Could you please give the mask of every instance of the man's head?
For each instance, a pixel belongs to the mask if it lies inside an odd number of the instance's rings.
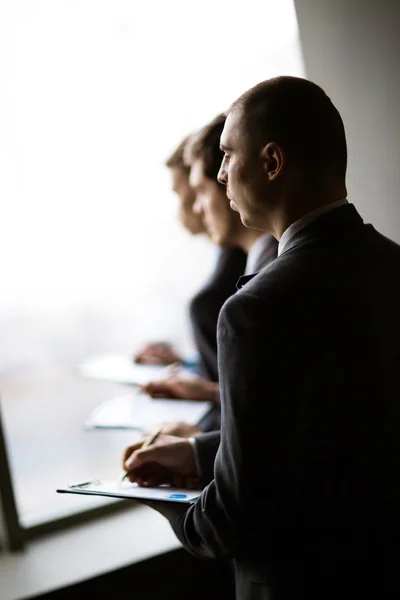
[[[225,152],[218,178],[226,187],[232,208],[238,211],[245,226],[280,234],[273,222],[283,214],[292,216],[291,222],[310,210],[346,195],[345,179],[347,155],[344,127],[339,113],[323,90],[313,83],[304,79],[292,77],[280,77],[262,82],[246,92],[230,107],[221,139],[221,149]]]
[[[195,194],[189,183],[190,168],[184,163],[184,150],[189,138],[189,136],[183,140],[172,154],[166,161],[166,165],[169,169],[171,174],[171,182],[172,188],[179,198],[179,208],[178,215],[181,223],[190,233],[195,234],[201,233],[205,231],[204,225],[200,216],[193,212],[193,206],[195,199]]]
[[[217,178],[223,157],[223,153],[220,148],[220,138],[225,122],[225,116],[220,115],[193,136],[186,148],[185,159],[191,164],[190,181],[191,187],[195,190],[196,198],[194,209],[203,218],[204,224],[211,239],[220,246],[231,246],[238,245],[238,235],[243,228],[242,224],[237,214],[231,210],[224,185],[220,184]]]

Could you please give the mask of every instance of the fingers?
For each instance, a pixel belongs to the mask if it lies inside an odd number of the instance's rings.
[[[131,482],[135,482],[142,487],[155,487],[161,485],[171,485],[172,487],[197,490],[202,488],[201,483],[199,478],[194,476],[183,476],[166,469],[160,469],[159,471],[148,474],[145,470],[140,473],[140,475],[134,476],[130,475],[129,479]]]
[[[160,461],[161,458],[160,466],[163,467],[162,460],[162,450],[160,455],[160,450],[155,444],[147,448],[140,450],[141,446],[137,449],[130,453],[125,462],[124,466],[127,471],[136,471],[148,463],[158,463],[157,457]]]
[[[181,372],[178,366],[174,366],[171,370],[171,375],[167,378],[150,382],[141,388],[143,392],[154,398],[163,397],[179,399],[202,400],[213,401],[218,388],[218,384],[210,382],[198,377],[189,376]],[[172,367],[166,367],[169,369]]]
[[[130,482],[135,482],[139,485],[145,487],[153,487],[165,484],[176,486],[176,481],[180,482],[184,479],[180,476],[175,474],[170,470],[155,463],[138,467],[135,471],[130,471],[128,477]]]
[[[160,435],[153,445],[133,451],[126,461],[124,466],[127,471],[137,471],[145,465],[151,465],[155,463],[159,466],[170,469],[176,473],[185,475],[194,473],[196,472],[194,454],[192,444],[186,439],[172,436]]]
[[[202,487],[201,482],[199,477],[187,476],[186,478],[185,476],[183,483],[181,487],[188,489],[198,490],[202,489]]]
[[[195,426],[184,422],[172,422],[168,423],[165,423],[162,425],[163,429],[163,434],[183,438],[188,438],[198,434],[203,433],[202,430]]]
[[[158,446],[157,440],[152,446],[142,449],[142,443],[130,453],[126,452],[127,457],[124,463],[124,469],[129,472],[129,481],[136,480],[143,477],[143,473],[146,472],[148,477],[150,473],[156,472],[154,473],[163,472],[168,466],[168,455],[166,455],[162,441],[161,442],[161,446]]]
[[[170,470],[154,465],[151,471],[145,468],[139,470],[134,474],[130,472],[129,481],[137,483],[140,487],[155,487],[161,485],[170,485],[177,488],[194,489],[194,490],[201,489],[201,483],[199,478],[193,475],[187,476],[177,474]]]
[[[163,358],[158,356],[152,355],[147,355],[139,357],[136,361],[136,363],[140,364],[151,365],[166,365],[167,363]]]
[[[124,468],[128,473],[128,479],[132,482],[136,482],[140,485],[148,485],[153,486],[165,483],[176,486],[181,487],[186,477],[198,477],[194,450],[192,444],[186,439],[165,435],[160,435],[153,445],[143,448],[144,447],[131,446],[125,452],[126,459],[124,463]],[[196,484],[193,482],[188,482],[191,487]],[[183,476],[183,480],[178,478]]]
[[[150,382],[142,387],[141,390],[148,395],[153,398],[162,397],[173,397],[173,388],[174,390],[173,381],[172,383],[168,380],[162,380],[158,381]]]
[[[167,365],[172,362],[171,357],[172,350],[169,344],[162,342],[157,342],[155,343],[150,343],[146,345],[138,352],[137,352],[133,358],[134,362],[141,364],[163,365]]]
[[[129,446],[124,450],[122,458],[122,467],[124,471],[125,469],[125,464],[126,462],[134,452],[140,449],[143,443],[142,441]]]

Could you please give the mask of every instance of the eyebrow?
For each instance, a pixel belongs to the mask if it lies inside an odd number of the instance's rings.
[[[220,148],[222,152],[223,150],[223,152],[231,150],[231,148],[221,143],[220,144]]]

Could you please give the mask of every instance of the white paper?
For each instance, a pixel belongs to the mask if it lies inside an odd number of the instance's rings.
[[[202,491],[196,490],[191,490],[166,486],[152,487],[140,487],[136,484],[125,481],[121,483],[117,481],[103,481],[95,480],[92,482],[84,483],[80,486],[76,485],[56,489],[58,493],[73,493],[106,496],[124,498],[142,499],[164,501],[187,503],[193,503],[200,495]]]
[[[165,422],[171,422],[182,421],[195,426],[209,411],[212,407],[212,403],[200,401],[167,399],[153,399],[143,393],[129,393],[109,399],[94,410],[85,422],[86,428],[105,428],[150,429],[154,428]]]
[[[91,357],[82,362],[77,368],[81,375],[88,378],[103,380],[118,383],[137,385],[144,385],[154,380],[166,377],[172,372],[168,367],[156,365],[145,365],[135,364],[130,357],[122,355],[101,355]]]

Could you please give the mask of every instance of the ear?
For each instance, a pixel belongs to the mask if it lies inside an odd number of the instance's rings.
[[[284,166],[285,160],[285,156],[282,147],[275,142],[270,142],[263,148],[261,154],[263,161],[266,174],[269,181],[274,181],[282,172]]]

